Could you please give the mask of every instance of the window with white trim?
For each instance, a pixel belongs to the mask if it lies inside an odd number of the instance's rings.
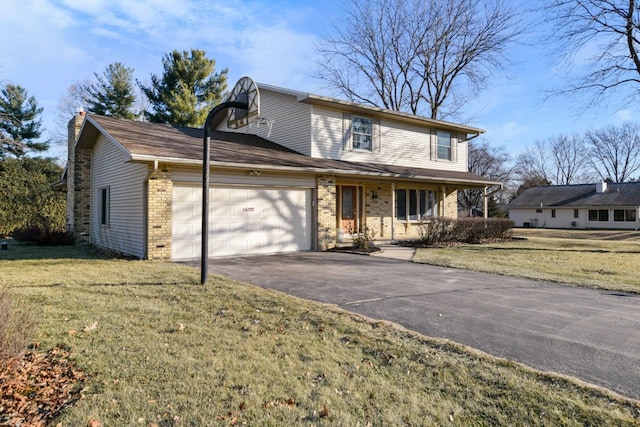
[[[99,189],[100,197],[100,224],[108,227],[110,224],[110,188],[109,186],[103,187]]]
[[[635,222],[636,220],[636,210],[631,209],[627,210],[623,209],[615,209],[614,212],[614,221],[619,222]]]
[[[352,148],[356,150],[365,150],[372,151],[373,147],[373,123],[371,119],[359,117],[352,117]]]
[[[376,153],[380,153],[380,123],[378,119],[356,116],[352,116],[344,112],[343,117],[344,140],[343,149],[346,151],[360,151]]]
[[[452,160],[452,142],[451,133],[444,131],[437,131],[437,159],[446,160]]]
[[[395,200],[396,204],[395,209],[395,217],[397,221],[418,222],[429,217],[434,217],[438,215],[438,207],[437,192],[432,190],[423,190],[406,188],[404,189],[396,189]]]
[[[601,222],[605,222],[609,221],[609,211],[605,209],[595,210],[596,209],[592,209],[588,211],[588,219],[591,223],[596,221]]]

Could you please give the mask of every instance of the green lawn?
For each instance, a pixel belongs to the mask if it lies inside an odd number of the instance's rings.
[[[167,263],[98,258],[78,248],[39,248],[12,244],[9,251],[0,252],[0,284],[11,291],[22,307],[35,315],[39,324],[33,337],[43,351],[60,344],[72,349],[75,366],[89,374],[80,399],[52,423],[67,426],[83,426],[95,418],[105,426],[137,425],[336,425],[340,426],[415,425],[640,425],[640,405],[600,389],[595,389],[566,378],[546,374],[446,341],[425,337],[343,311],[215,276],[206,287],[198,284],[199,271]]]
[[[609,240],[617,234],[602,232],[581,233],[574,231],[564,233],[557,231],[516,230],[513,235],[527,238],[504,242],[478,245],[463,245],[445,248],[419,248],[413,260],[417,262],[504,275],[622,291],[640,292],[640,275],[638,275],[638,262],[640,258],[640,240],[635,240],[640,233],[635,232],[629,240]],[[596,234],[604,238],[599,240],[593,239]]]

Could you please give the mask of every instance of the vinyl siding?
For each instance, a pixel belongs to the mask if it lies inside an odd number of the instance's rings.
[[[311,155],[311,105],[299,102],[295,96],[258,88],[260,92],[260,117],[269,120],[274,120],[270,134],[268,125],[257,121],[244,128],[234,130],[226,127],[226,120],[219,126],[217,130],[231,131],[254,134],[306,155]]]
[[[147,174],[147,165],[129,163],[125,163],[125,155],[118,147],[101,135],[94,147],[92,156],[91,183],[91,242],[100,247],[141,258],[145,256],[144,241],[144,180]],[[110,199],[109,225],[101,225],[101,189],[109,187]]]
[[[346,123],[342,111],[314,107],[312,117],[313,133],[311,157],[326,158],[346,161],[379,163],[411,167],[427,168],[441,170],[467,171],[467,141],[458,142],[459,135],[453,134],[453,144],[452,149],[454,161],[436,159],[434,147],[436,143],[435,129],[431,129],[385,120],[380,121],[378,132],[374,132],[375,136],[379,137],[379,153],[359,150],[344,150],[344,136]]]

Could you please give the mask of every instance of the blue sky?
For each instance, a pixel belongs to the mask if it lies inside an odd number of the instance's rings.
[[[55,131],[58,102],[73,82],[93,78],[94,71],[101,74],[107,65],[118,61],[135,70],[135,77],[144,82],[153,74],[162,74],[162,55],[173,50],[203,49],[217,62],[216,69],[229,68],[229,86],[245,74],[259,82],[331,96],[335,94],[324,88],[322,82],[309,76],[314,72],[317,44],[340,18],[344,0],[303,1],[289,0],[232,0],[221,2],[211,0],[3,0],[0,22],[0,81],[20,84],[44,106],[43,121],[47,136]],[[572,133],[629,120],[640,121],[640,110],[624,104],[616,98],[586,110],[578,98],[545,100],[546,91],[562,84],[567,74],[537,43],[539,34],[532,30],[523,40],[525,44],[516,46],[507,53],[513,64],[508,67],[509,77],[497,76],[479,98],[469,104],[465,113],[472,119],[464,123],[487,130],[484,138],[493,145],[505,147],[514,157],[536,141],[561,133]],[[588,54],[588,46],[577,54],[576,65]],[[60,147],[52,149],[50,155],[62,157],[65,151]],[[512,6],[527,5],[526,1],[512,0]],[[524,21],[534,18],[521,9]],[[545,30],[539,25],[534,25],[540,32]]]

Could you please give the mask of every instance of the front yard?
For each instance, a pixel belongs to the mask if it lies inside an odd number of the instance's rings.
[[[39,342],[43,352],[59,344],[72,351],[74,366],[86,374],[79,400],[53,421],[53,425],[86,426],[91,419],[103,425],[179,426],[184,425],[333,425],[355,426],[394,425],[640,425],[640,404],[562,377],[546,374],[443,340],[424,337],[330,307],[214,276],[206,287],[198,284],[199,271],[174,264],[99,258],[77,248],[39,248],[12,244],[9,251],[0,251],[0,284],[18,298],[21,309],[34,314],[38,323],[31,341]]]
[[[640,275],[638,275],[638,260],[640,260],[640,232],[628,231],[622,232],[600,231],[517,229],[513,231],[515,240],[506,242],[477,245],[463,245],[446,248],[426,248],[418,249],[414,258],[415,262],[465,269],[490,273],[614,290],[632,292],[640,292]]]

